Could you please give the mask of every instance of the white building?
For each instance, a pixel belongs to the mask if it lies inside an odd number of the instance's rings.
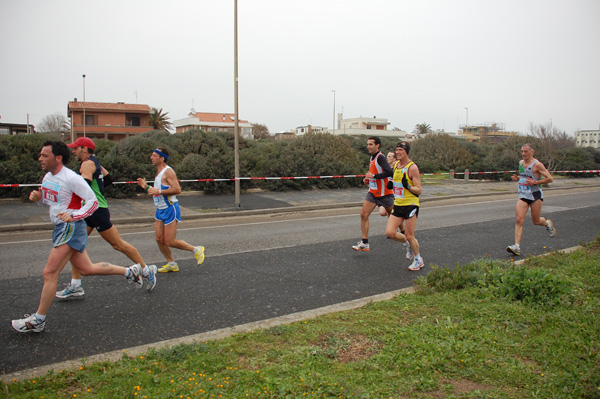
[[[575,142],[577,147],[587,147],[600,148],[600,130],[582,130],[574,133],[575,138]]]
[[[295,131],[296,136],[305,135],[303,134],[312,133],[325,133],[329,131],[328,127],[324,127],[308,125],[306,126],[301,126],[296,128]]]
[[[388,130],[389,123],[387,119],[383,118],[378,118],[375,116],[371,118],[363,117],[344,119],[342,114],[338,114],[338,127],[332,133],[336,135],[361,135],[385,137],[395,137],[400,139],[407,140],[410,135],[406,132],[402,130]]]
[[[176,129],[176,133],[182,133],[194,129],[209,132],[228,132],[233,133],[235,123],[234,114],[220,113],[195,112],[193,108],[187,118],[176,120],[173,123]],[[238,124],[241,136],[247,139],[253,139],[252,126],[247,120],[238,120]]]

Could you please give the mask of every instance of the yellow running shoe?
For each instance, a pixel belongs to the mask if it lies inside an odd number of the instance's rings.
[[[176,263],[173,265],[171,265],[167,263],[168,264],[166,264],[160,268],[158,270],[159,273],[174,272],[178,272],[179,270],[178,264]]]
[[[204,262],[205,258],[205,247],[203,246],[196,246],[194,250],[194,254],[197,261],[197,265],[201,265]]]

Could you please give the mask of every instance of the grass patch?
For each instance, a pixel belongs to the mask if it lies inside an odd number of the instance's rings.
[[[600,237],[574,253],[531,258],[521,267],[506,261],[484,260],[453,268],[436,268],[417,282],[417,291],[358,309],[326,315],[310,320],[237,335],[225,339],[154,350],[135,358],[124,355],[120,361],[84,365],[78,370],[52,372],[38,378],[0,385],[0,396],[11,398],[288,398],[310,397],[329,398],[600,398]]]

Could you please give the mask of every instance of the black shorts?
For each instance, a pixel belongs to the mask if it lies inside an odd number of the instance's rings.
[[[95,228],[98,232],[102,232],[108,230],[113,226],[110,219],[110,214],[108,208],[98,208],[93,214],[85,219],[85,221],[88,227]]]
[[[521,200],[525,202],[529,205],[530,205],[536,201],[539,200],[543,201],[542,195],[540,191],[535,191],[537,192],[533,192],[532,195],[534,199],[532,200],[524,198],[518,198]]]
[[[419,209],[419,207],[414,205],[404,206],[400,206],[394,205],[394,207],[392,213],[393,216],[404,219],[408,219],[414,216],[418,217]]]

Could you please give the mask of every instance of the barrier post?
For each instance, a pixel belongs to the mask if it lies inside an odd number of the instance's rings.
[[[455,176],[454,175],[454,169],[451,169],[449,172],[450,178],[450,182],[453,183],[454,181]]]
[[[467,169],[465,169],[464,177],[464,181],[467,182],[469,181],[469,170]]]

